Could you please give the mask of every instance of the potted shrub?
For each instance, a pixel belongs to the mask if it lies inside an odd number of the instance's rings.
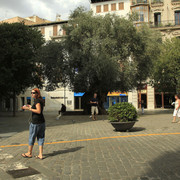
[[[131,104],[126,102],[121,102],[123,103],[118,103],[112,106],[108,109],[108,118],[113,127],[118,131],[125,131],[130,130],[134,125],[136,121],[137,123],[137,118],[138,116],[136,108]]]

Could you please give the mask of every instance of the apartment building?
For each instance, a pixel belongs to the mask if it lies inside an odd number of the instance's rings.
[[[91,0],[91,8],[95,16],[96,15],[104,15],[108,13],[113,13],[120,16],[127,17],[127,16],[130,12],[130,8],[131,2],[130,0],[113,0],[109,1],[105,0]]]
[[[107,13],[114,13],[122,17],[126,17],[128,13],[136,12],[139,16],[139,20],[134,23],[138,27],[143,23],[147,23],[150,27],[160,31],[163,35],[163,39],[176,37],[180,37],[180,0],[115,0],[91,0],[91,8],[94,15],[104,15]],[[142,107],[140,103],[142,101],[146,104],[145,108],[149,109],[162,108],[170,108],[173,100],[173,94],[169,93],[164,93],[160,92],[156,89],[145,83],[144,86],[141,90],[133,90],[127,93],[128,97],[128,102],[132,103],[137,109]],[[119,101],[115,100],[112,99],[118,99],[120,93],[114,93],[114,96],[107,96],[107,101],[111,103],[108,104],[111,105]]]

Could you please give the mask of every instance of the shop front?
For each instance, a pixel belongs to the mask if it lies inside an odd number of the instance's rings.
[[[170,93],[166,92],[165,93],[163,92],[159,92],[156,88],[155,93],[155,108],[173,108],[172,104],[171,106],[172,102],[176,101],[175,100],[174,93]]]
[[[83,109],[83,105],[82,101],[83,95],[86,93],[74,93],[74,110],[82,110]]]
[[[147,96],[147,84],[145,84],[141,86],[141,89],[139,86],[138,91],[138,108],[141,108],[143,104],[144,108],[147,108],[148,107]]]
[[[124,102],[128,102],[128,94],[127,93],[117,92],[109,92],[107,96],[107,100],[104,104],[105,109],[107,109],[111,106],[116,104],[117,103]]]

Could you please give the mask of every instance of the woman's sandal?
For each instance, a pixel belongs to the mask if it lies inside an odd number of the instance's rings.
[[[32,155],[26,155],[26,153],[21,154],[22,157],[27,158],[32,158]]]
[[[43,160],[45,158],[40,158],[39,156],[35,156],[36,160],[37,159]]]

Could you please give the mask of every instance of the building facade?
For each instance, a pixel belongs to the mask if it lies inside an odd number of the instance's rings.
[[[110,1],[102,0],[92,0],[91,3],[91,8],[93,12],[94,15],[105,15],[109,13],[112,13],[123,17],[127,17],[127,16],[130,12],[131,1],[129,0],[114,0]]]
[[[152,28],[161,32],[164,40],[167,38],[180,37],[180,0],[91,0],[91,8],[94,15],[104,15],[108,13],[114,14],[118,15],[122,17],[126,17],[130,13],[137,13],[139,17],[138,21],[134,22],[137,27],[143,23],[147,23]],[[133,90],[127,93],[128,97],[128,102],[132,103],[137,109],[141,107],[141,102],[144,102],[145,108],[149,109],[162,108],[170,108],[171,104],[174,99],[174,95],[168,92],[166,93],[159,92],[158,89],[154,88],[147,84],[144,84],[143,88],[139,90]],[[117,99],[119,95],[115,95],[117,96],[112,97],[113,99]],[[108,104],[113,105],[113,102]]]

